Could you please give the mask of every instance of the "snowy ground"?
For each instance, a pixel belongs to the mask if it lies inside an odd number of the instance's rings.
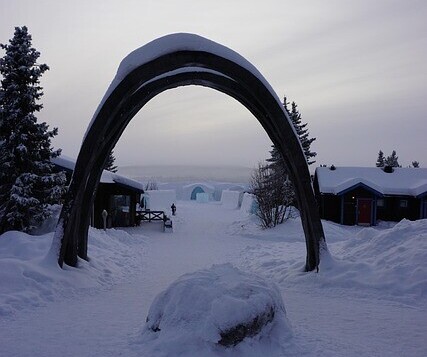
[[[173,233],[163,233],[157,222],[126,230],[90,231],[89,250],[91,262],[81,262],[80,268],[61,271],[47,254],[52,234],[35,237],[15,232],[0,235],[0,356],[160,356],[332,356],[427,356],[427,350],[427,236],[427,220],[415,222],[403,221],[395,225],[382,225],[372,228],[346,227],[323,222],[332,257],[324,257],[318,274],[301,272],[305,256],[305,244],[299,219],[291,219],[276,229],[263,231],[256,226],[254,219],[237,210],[226,209],[217,204],[199,204],[192,202],[179,202]],[[231,263],[243,271],[256,274],[276,284],[281,291],[293,336],[287,343],[266,345],[259,341],[244,341],[237,350],[213,349],[209,346],[199,346],[196,353],[191,342],[186,346],[163,345],[154,350],[141,337],[148,311],[155,296],[183,274],[222,263]]]

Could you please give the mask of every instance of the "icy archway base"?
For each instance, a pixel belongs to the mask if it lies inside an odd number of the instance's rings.
[[[57,227],[52,248],[57,250],[59,266],[66,264],[76,266],[78,256],[87,260],[87,242],[90,212],[103,167],[109,154],[132,118],[148,101],[165,90],[187,85],[200,85],[215,89],[233,97],[248,109],[258,120],[282,155],[296,190],[307,247],[306,270],[311,271],[319,265],[319,245],[325,239],[312,188],[308,167],[301,145],[292,125],[279,99],[269,84],[254,66],[237,53],[221,45],[196,35],[188,34],[172,34],[153,41],[129,54],[120,64],[117,74],[103,98],[88,128],[78,156],[73,175]]]

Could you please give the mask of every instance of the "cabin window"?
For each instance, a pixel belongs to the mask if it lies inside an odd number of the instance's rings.
[[[408,201],[406,200],[400,200],[399,205],[399,207],[403,208],[407,208],[408,206]]]
[[[384,207],[384,199],[377,199],[377,207]]]

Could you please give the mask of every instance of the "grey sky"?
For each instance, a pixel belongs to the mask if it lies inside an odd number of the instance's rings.
[[[310,134],[318,138],[312,148],[318,153],[317,164],[372,166],[380,148],[388,155],[395,148],[404,167],[415,159],[427,166],[426,113],[427,83],[427,1],[364,1],[268,1],[110,1],[0,0],[0,42],[5,43],[12,37],[15,26],[27,25],[33,37],[33,44],[42,54],[40,60],[52,68],[42,78],[44,108],[38,118],[60,129],[53,145],[63,148],[64,154],[76,157],[84,133],[99,102],[114,76],[121,59],[134,49],[160,36],[175,32],[196,33],[227,46],[238,52],[255,65],[266,78],[280,97],[285,94],[298,104],[304,121],[309,123]],[[149,164],[226,164],[252,166],[269,155],[270,141],[256,119],[238,103],[225,95],[206,88],[192,86],[168,91],[156,97],[133,119],[115,149],[118,165]]]

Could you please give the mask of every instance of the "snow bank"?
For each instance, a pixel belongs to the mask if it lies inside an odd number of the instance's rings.
[[[166,214],[169,214],[171,211],[171,207],[173,203],[176,203],[176,190],[148,190],[144,192],[144,197],[146,200],[146,204],[145,208],[147,208],[153,211],[165,211]]]
[[[272,279],[276,282],[285,286],[307,284],[307,287],[314,284],[327,288],[350,289],[356,294],[365,294],[370,290],[379,292],[385,297],[411,304],[421,300],[427,295],[427,220],[410,221],[404,220],[392,227],[384,226],[363,228],[355,226],[344,226],[328,222],[323,222],[326,238],[331,255],[322,256],[319,274],[310,275],[302,274],[304,253],[298,243],[304,243],[304,238],[300,218],[290,218],[283,224],[273,229],[261,231],[252,221],[235,222],[233,233],[265,241],[267,240],[291,244],[281,245],[277,244],[274,250],[266,249],[260,244],[246,247],[244,253],[246,257],[244,263],[249,270]]]
[[[427,220],[411,221],[404,219],[393,227],[385,230],[378,230],[374,228],[365,228],[344,244],[341,253],[340,262],[336,261],[331,267],[339,268],[340,272],[333,268],[331,279],[347,279],[355,285],[369,286],[378,289],[385,290],[394,295],[427,296]]]
[[[141,254],[135,254],[135,250],[142,249],[145,238],[141,235],[139,241],[125,232],[112,229],[105,232],[101,230],[89,229],[89,249],[90,262],[79,260],[79,269],[65,266],[63,270],[59,268],[54,254],[48,254],[52,241],[53,233],[38,236],[34,236],[15,231],[9,231],[0,236],[0,316],[9,315],[21,310],[25,310],[34,306],[43,306],[49,301],[59,300],[66,296],[72,296],[83,290],[104,289],[119,281],[126,281],[134,275],[141,263]]]
[[[225,349],[218,345],[224,333],[240,324],[252,321],[267,311],[273,311],[273,317],[271,322],[267,322],[255,339],[259,341],[262,335],[264,339],[278,335],[290,339],[292,334],[286,316],[285,308],[279,291],[276,286],[257,276],[243,272],[229,264],[215,265],[210,268],[183,275],[157,296],[151,305],[143,332],[142,338],[144,342],[152,345],[152,351],[158,353],[166,355],[172,351],[174,355],[190,355],[189,350],[197,351],[196,355],[205,355],[203,350]]]
[[[221,204],[226,208],[234,209],[238,208],[241,194],[241,192],[228,190],[224,190],[223,192],[222,190],[221,200]]]

